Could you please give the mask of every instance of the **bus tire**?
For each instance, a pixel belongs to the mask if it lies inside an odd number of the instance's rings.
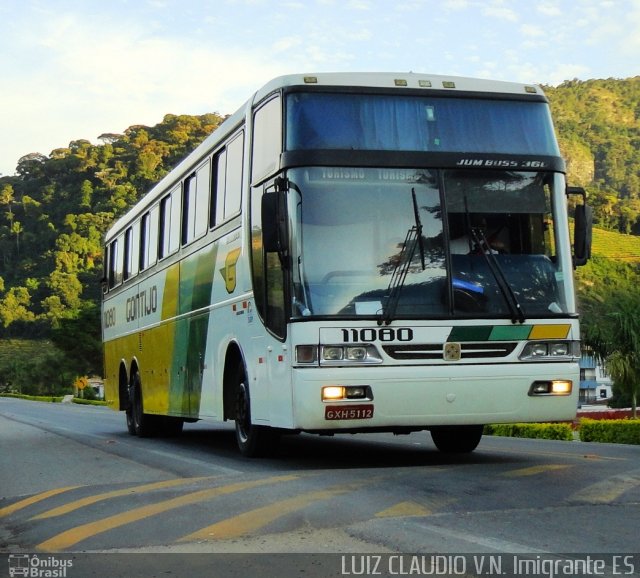
[[[249,389],[246,378],[246,374],[242,365],[238,370],[236,381],[235,396],[235,423],[236,441],[241,454],[248,457],[262,457],[272,452],[276,442],[276,436],[271,428],[266,426],[259,426],[252,423],[251,418],[251,406]]]
[[[483,425],[467,425],[465,426],[445,426],[433,427],[430,431],[432,439],[438,450],[444,453],[469,453],[474,451],[482,438],[483,430]]]
[[[131,411],[131,418],[127,415],[127,423],[129,428],[129,420],[131,419],[131,424],[134,434],[140,437],[151,437],[156,431],[156,422],[153,416],[144,413],[143,401],[140,377],[137,371],[133,377],[132,383],[130,387],[130,400],[128,412]]]
[[[136,435],[136,431],[133,414],[132,404],[130,399],[125,410],[127,429],[130,435]],[[128,392],[129,397],[131,397],[131,389]]]

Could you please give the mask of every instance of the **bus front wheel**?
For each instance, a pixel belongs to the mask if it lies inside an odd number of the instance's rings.
[[[469,453],[474,451],[480,442],[483,432],[483,425],[470,425],[468,426],[445,426],[433,427],[430,431],[433,442],[440,451],[444,453]]]
[[[276,441],[276,437],[272,429],[266,426],[259,426],[252,423],[251,416],[251,406],[250,395],[245,373],[243,368],[241,367],[238,372],[236,387],[235,418],[235,428],[237,445],[241,453],[248,457],[258,457],[263,456],[271,452],[274,448]]]

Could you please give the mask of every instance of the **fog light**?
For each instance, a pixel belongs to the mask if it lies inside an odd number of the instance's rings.
[[[367,397],[367,392],[365,387],[361,386],[349,386],[345,388],[346,390],[346,397],[349,399],[362,399]]]
[[[345,391],[344,387],[340,386],[327,386],[322,388],[322,401],[344,399],[345,395]]]
[[[547,381],[536,381],[531,385],[530,393],[536,395],[543,395],[551,393],[551,382]]]

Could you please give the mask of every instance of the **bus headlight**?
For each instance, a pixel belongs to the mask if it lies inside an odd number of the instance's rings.
[[[336,346],[323,346],[322,349],[322,361],[341,361],[344,357],[344,348]]]
[[[579,359],[580,355],[580,341],[531,341],[526,344],[519,358],[524,361],[575,360]]]
[[[319,365],[379,364],[383,361],[381,356],[376,347],[371,344],[361,344],[359,345],[298,345],[295,349],[296,354],[295,356],[297,364],[302,366]]]
[[[353,345],[345,346],[339,345],[325,345],[321,346],[320,364],[333,364],[337,363],[344,364],[363,364],[382,363],[382,359],[378,351],[375,346],[369,344],[367,345]]]

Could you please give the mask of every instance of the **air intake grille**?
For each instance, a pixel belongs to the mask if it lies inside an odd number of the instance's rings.
[[[383,346],[383,350],[392,358],[398,360],[443,360],[443,344],[403,344],[401,345],[387,345]],[[472,343],[467,342],[461,344],[461,359],[500,358],[505,357],[512,353],[518,343],[512,342],[494,342]]]

